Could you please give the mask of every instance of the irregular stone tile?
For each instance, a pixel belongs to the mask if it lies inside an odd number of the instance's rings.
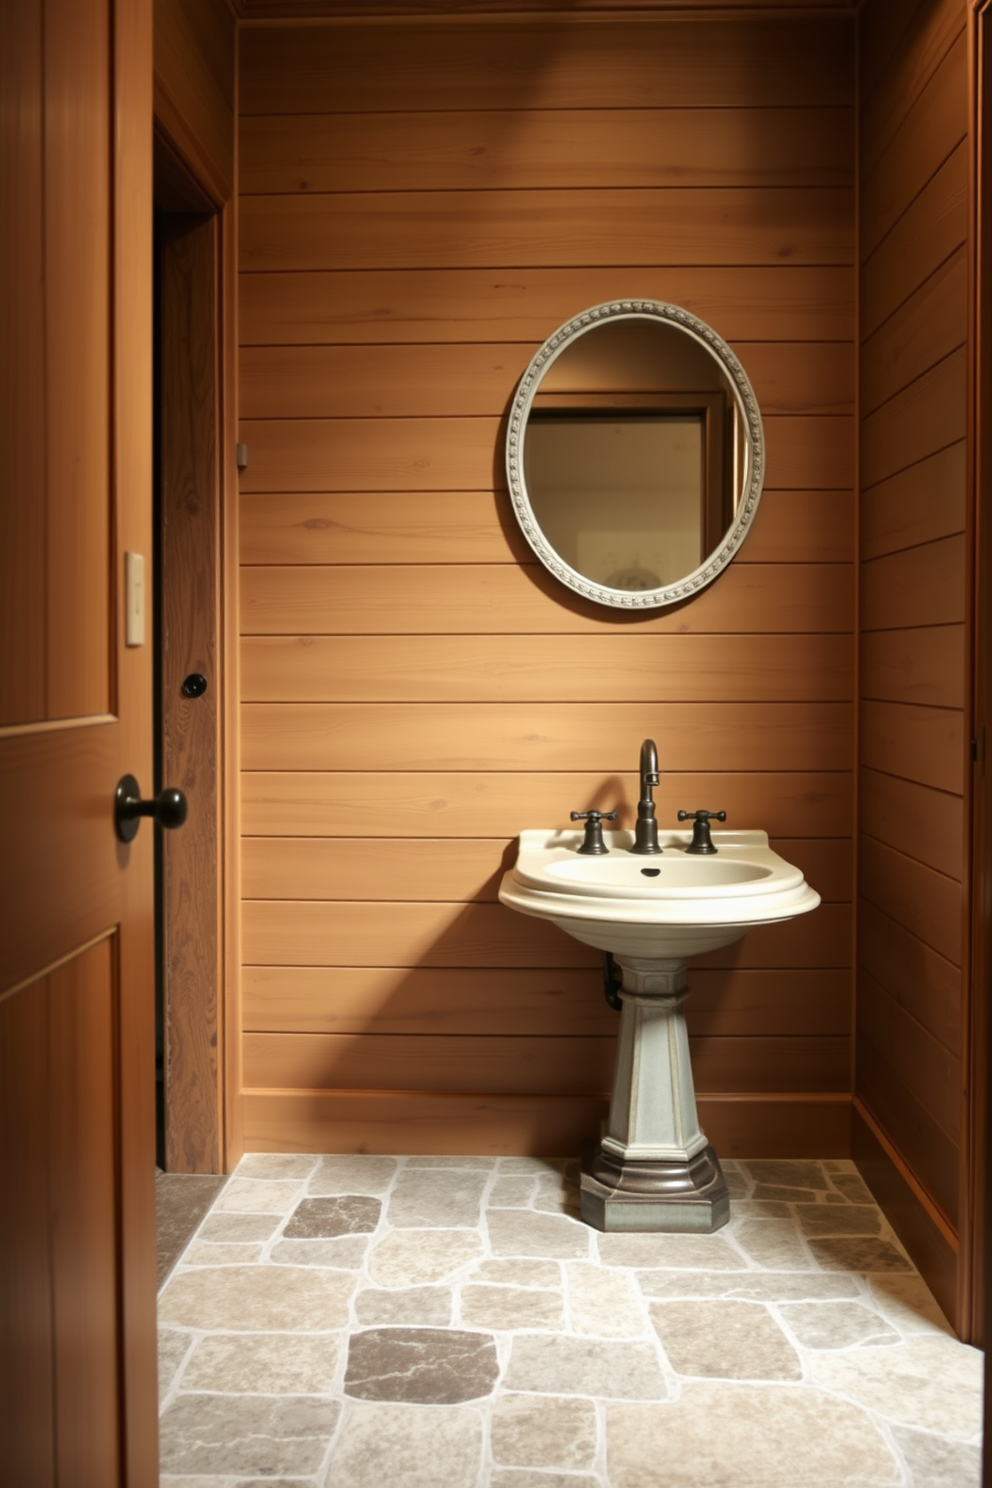
[[[951,1325],[922,1279],[917,1274],[892,1272],[867,1276],[868,1291],[872,1302],[890,1322],[904,1333],[924,1333],[936,1331],[954,1337]]]
[[[332,1388],[340,1350],[340,1336],[267,1333],[241,1333],[237,1335],[208,1335],[200,1340],[183,1373],[181,1384],[184,1391],[278,1395],[327,1394]]]
[[[914,1488],[981,1488],[981,1447],[950,1440],[945,1437],[899,1428],[893,1428],[893,1436],[911,1474]]]
[[[494,1339],[486,1333],[423,1328],[376,1328],[350,1335],[344,1392],[357,1399],[450,1406],[491,1395],[500,1374]]]
[[[190,1271],[174,1275],[159,1301],[159,1322],[205,1330],[313,1332],[340,1329],[348,1324],[348,1303],[357,1281],[347,1273],[305,1268],[262,1265]]]
[[[900,1424],[925,1428],[944,1435],[969,1439],[982,1429],[982,1354],[976,1349],[936,1335],[926,1335],[894,1347],[864,1348],[847,1354],[813,1356],[812,1369],[817,1383],[842,1392]]]
[[[574,1262],[566,1264],[571,1331],[580,1335],[610,1338],[633,1338],[647,1336],[646,1320],[638,1289],[633,1276],[626,1272],[608,1270],[594,1264]]]
[[[477,1482],[482,1460],[483,1422],[478,1408],[433,1406],[429,1411],[401,1405],[351,1403],[348,1407],[343,1430],[333,1450],[327,1483],[335,1488],[382,1488],[385,1483],[401,1488],[469,1488]]]
[[[788,1205],[782,1201],[746,1199],[735,1202],[733,1206],[733,1214],[736,1219],[755,1218],[783,1218],[787,1219],[791,1217],[791,1211]]]
[[[637,1273],[637,1279],[645,1298],[725,1297],[774,1303],[789,1301],[803,1301],[813,1298],[857,1298],[860,1294],[855,1279],[840,1274],[832,1275],[815,1272],[769,1273],[747,1272],[741,1275],[684,1272],[670,1273],[649,1271]]]
[[[561,1285],[561,1266],[556,1262],[540,1260],[491,1259],[480,1262],[471,1272],[471,1281],[526,1287],[551,1288]]]
[[[767,1220],[745,1220],[733,1226],[733,1236],[752,1260],[762,1267],[777,1270],[798,1270],[811,1268],[811,1262],[801,1240],[797,1229],[791,1219],[789,1221]]]
[[[190,1239],[195,1233],[228,1180],[222,1176],[157,1172],[155,1182],[157,1285],[161,1287],[185,1250]]]
[[[389,1224],[398,1228],[423,1228],[444,1226],[448,1228],[473,1227],[479,1223],[482,1197],[487,1180],[486,1172],[414,1170],[404,1169],[397,1178],[388,1203],[387,1216]]]
[[[488,1207],[507,1208],[529,1206],[537,1191],[536,1177],[528,1175],[512,1175],[497,1178],[486,1201]]]
[[[357,1270],[361,1267],[368,1252],[371,1242],[371,1235],[347,1235],[334,1239],[310,1240],[280,1240],[271,1251],[271,1262],[280,1265],[295,1265]]]
[[[872,1309],[856,1302],[811,1302],[784,1304],[781,1309],[782,1318],[802,1346],[815,1349],[842,1349],[868,1344],[896,1343],[900,1341],[900,1334]]]
[[[848,1201],[839,1193],[830,1191],[816,1196],[821,1203],[831,1205],[848,1203]]]
[[[214,1212],[232,1212],[286,1214],[294,1207],[303,1187],[302,1180],[270,1180],[232,1177],[214,1207]]]
[[[202,1240],[237,1243],[264,1242],[274,1234],[280,1223],[279,1217],[262,1214],[223,1214],[213,1213],[205,1220],[197,1237]]]
[[[312,1488],[313,1479],[289,1478],[281,1477],[277,1479],[266,1478],[261,1479],[257,1478],[232,1480],[227,1479],[223,1480],[225,1484],[232,1483],[234,1488]],[[178,1484],[181,1480],[182,1488],[195,1488],[195,1480],[185,1479],[179,1480],[172,1480]],[[206,1488],[217,1488],[218,1480],[212,1478]]]
[[[673,1368],[681,1375],[738,1380],[794,1380],[802,1378],[802,1368],[797,1354],[770,1313],[759,1303],[734,1300],[717,1300],[708,1302],[654,1302],[650,1309],[651,1319]]]
[[[501,1331],[529,1329],[561,1329],[564,1325],[564,1305],[561,1293],[503,1286],[465,1285],[461,1292],[461,1319],[466,1326]]]
[[[800,1223],[805,1234],[809,1236],[868,1235],[877,1236],[882,1228],[882,1217],[879,1210],[873,1205],[854,1205],[843,1201],[838,1204],[798,1204],[794,1206],[794,1212]]]
[[[580,1211],[580,1195],[578,1182],[552,1173],[539,1178],[537,1191],[534,1201],[534,1208],[541,1212],[566,1214],[578,1218]]]
[[[763,1159],[759,1160],[744,1160],[743,1167],[747,1169],[756,1183],[764,1185],[775,1185],[797,1189],[826,1190],[830,1185],[821,1162],[812,1160]]]
[[[562,1474],[537,1470],[517,1469],[497,1469],[493,1470],[488,1482],[488,1488],[597,1488],[600,1482],[598,1478],[586,1475]]]
[[[233,1176],[240,1178],[259,1178],[269,1180],[303,1180],[314,1170],[319,1158],[309,1154],[283,1154],[257,1153],[244,1155],[238,1164]]]
[[[307,1190],[311,1196],[352,1195],[380,1195],[387,1190],[398,1168],[396,1158],[363,1154],[326,1156],[321,1158],[310,1177]]]
[[[381,1212],[381,1202],[378,1198],[359,1196],[335,1196],[304,1199],[297,1205],[283,1231],[285,1239],[335,1238],[344,1235],[359,1233],[370,1233],[377,1228]]]
[[[832,1172],[831,1177],[832,1184],[846,1200],[853,1203],[866,1204],[874,1202],[872,1195],[864,1181],[856,1171],[849,1172]]]
[[[753,1199],[786,1203],[807,1202],[814,1202],[818,1197],[817,1192],[811,1189],[795,1188],[780,1185],[759,1183],[754,1186],[751,1196]]]
[[[602,1264],[643,1268],[718,1270],[744,1270],[748,1267],[740,1254],[720,1235],[666,1234],[598,1234],[596,1240]]]
[[[193,1342],[193,1334],[165,1328],[158,1328],[158,1386],[160,1403],[165,1399]]]
[[[491,1249],[496,1256],[527,1256],[566,1259],[583,1259],[588,1257],[591,1233],[587,1227],[563,1215],[539,1213],[531,1210],[488,1210],[486,1216]]]
[[[368,1264],[369,1274],[373,1281],[384,1287],[403,1288],[440,1282],[451,1277],[460,1269],[485,1254],[481,1237],[475,1231],[455,1230],[435,1230],[420,1232],[394,1232],[378,1242],[371,1251]]]
[[[263,1396],[195,1395],[180,1395],[163,1413],[160,1423],[160,1449],[162,1470],[175,1473],[275,1474],[313,1473],[321,1466],[341,1409],[337,1403],[306,1398],[273,1399]]]
[[[519,1394],[502,1394],[494,1404],[491,1421],[491,1440],[493,1460],[498,1464],[518,1467],[559,1469],[577,1471],[594,1468],[597,1445],[596,1411],[592,1401]]]
[[[811,1238],[808,1243],[819,1266],[826,1270],[836,1269],[853,1272],[913,1271],[911,1264],[892,1242],[884,1238],[855,1237]]]
[[[659,1452],[663,1450],[665,1460],[678,1463],[678,1488],[795,1488],[802,1483],[824,1488],[876,1488],[903,1482],[902,1472],[870,1417],[858,1408],[816,1390],[770,1385],[698,1383],[684,1385],[678,1402],[658,1405],[628,1404],[607,1406],[607,1466],[611,1488],[659,1488]]]
[[[728,1170],[727,1164],[721,1160],[721,1167],[727,1187],[729,1196],[732,1201],[747,1198],[751,1185],[747,1176],[742,1172],[734,1170]]]
[[[449,1288],[429,1287],[416,1287],[401,1291],[383,1290],[370,1288],[360,1292],[355,1301],[355,1313],[358,1323],[363,1326],[383,1325],[448,1326],[452,1322],[453,1294]]]
[[[504,1382],[506,1389],[552,1395],[584,1395],[609,1399],[665,1400],[669,1393],[668,1386],[659,1364],[655,1348],[647,1343],[577,1339],[564,1335],[524,1335],[513,1338],[509,1363]]]
[[[194,1241],[187,1248],[182,1257],[183,1267],[214,1266],[233,1264],[247,1264],[258,1261],[262,1254],[263,1245],[257,1244],[208,1242]]]
[[[420,1155],[406,1157],[405,1162],[406,1168],[433,1169],[460,1168],[474,1170],[490,1170],[496,1166],[499,1160],[494,1156],[456,1155]]]
[[[522,1156],[500,1158],[499,1163],[500,1173],[544,1173],[551,1172],[560,1173],[564,1171],[569,1160],[564,1158],[550,1158]]]

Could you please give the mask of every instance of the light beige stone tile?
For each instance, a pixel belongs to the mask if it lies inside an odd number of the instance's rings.
[[[465,1326],[500,1331],[509,1331],[531,1329],[561,1329],[564,1325],[564,1305],[560,1292],[486,1285],[465,1285],[461,1291],[461,1320]]]
[[[357,1270],[362,1266],[372,1243],[372,1236],[368,1234],[357,1234],[331,1238],[290,1240],[281,1240],[274,1245],[271,1252],[271,1260],[278,1265],[294,1265],[325,1267],[346,1270]]]
[[[912,1266],[898,1246],[884,1235],[878,1237],[853,1235],[841,1236],[809,1237],[808,1243],[817,1263],[822,1269],[869,1273],[896,1272],[912,1272]]]
[[[600,1234],[595,1238],[603,1265],[680,1270],[729,1271],[747,1269],[746,1261],[721,1235],[664,1234]]]
[[[158,1385],[160,1402],[165,1399],[193,1342],[193,1335],[189,1333],[161,1327],[158,1331]]]
[[[782,1319],[802,1346],[815,1349],[844,1349],[870,1344],[880,1345],[900,1342],[900,1334],[872,1309],[858,1302],[809,1302],[784,1304],[781,1308]]]
[[[534,1175],[508,1175],[497,1178],[487,1198],[487,1207],[506,1208],[529,1206],[537,1191],[537,1181]]]
[[[813,1356],[812,1367],[815,1382],[846,1395],[900,1424],[924,1428],[947,1436],[968,1439],[980,1431],[982,1423],[982,1354],[976,1349],[936,1335],[926,1335],[894,1347],[865,1348],[846,1354]]]
[[[657,1405],[629,1404],[607,1406],[607,1465],[611,1488],[659,1488],[659,1454],[678,1465],[678,1488],[795,1488],[807,1484],[822,1488],[877,1488],[903,1483],[902,1472],[870,1417],[857,1407],[816,1390],[784,1386],[729,1383],[695,1383],[684,1386],[678,1402]]]
[[[161,1469],[174,1473],[217,1473],[272,1476],[315,1473],[321,1466],[341,1408],[337,1403],[309,1398],[191,1394],[178,1396],[163,1414],[160,1424]]]
[[[405,1405],[364,1402],[349,1404],[343,1430],[333,1450],[327,1480],[328,1488],[382,1488],[385,1483],[401,1488],[468,1488],[476,1483],[481,1464],[484,1425],[479,1409],[467,1406],[410,1407]]]
[[[805,1234],[812,1236],[834,1235],[861,1235],[876,1236],[883,1230],[881,1212],[873,1205],[854,1205],[842,1201],[838,1203],[797,1204],[793,1211]]]
[[[469,1170],[418,1170],[406,1168],[399,1173],[388,1201],[386,1216],[389,1224],[398,1228],[424,1228],[444,1226],[448,1228],[473,1227],[479,1223],[482,1198],[488,1175],[484,1172]]]
[[[756,1184],[773,1185],[795,1189],[826,1190],[830,1185],[822,1163],[814,1160],[782,1159],[743,1160],[742,1166],[747,1169]]]
[[[318,1160],[315,1156],[307,1154],[280,1154],[258,1153],[244,1155],[238,1164],[233,1176],[242,1179],[247,1178],[271,1180],[301,1180],[306,1178],[314,1168]]]
[[[183,1371],[180,1387],[185,1391],[271,1395],[298,1395],[327,1394],[332,1388],[341,1348],[341,1335],[302,1336],[298,1334],[258,1333],[240,1333],[236,1336],[226,1335],[207,1336],[201,1339]]]
[[[403,1161],[406,1168],[432,1169],[459,1168],[473,1170],[490,1170],[497,1165],[498,1159],[494,1156],[458,1155],[417,1155],[408,1157]]]
[[[272,1180],[232,1177],[214,1205],[214,1213],[227,1212],[259,1213],[284,1215],[290,1212],[305,1189],[303,1180]]]
[[[453,1294],[450,1288],[423,1286],[398,1291],[369,1288],[359,1293],[355,1301],[355,1314],[359,1325],[449,1326],[452,1320],[453,1308]]]
[[[647,1320],[634,1276],[626,1271],[612,1270],[588,1263],[570,1262],[565,1269],[568,1291],[571,1330],[580,1335],[610,1338],[644,1338],[647,1334]]]
[[[493,1407],[491,1423],[491,1441],[493,1461],[502,1466],[580,1471],[594,1468],[597,1445],[597,1430],[595,1406],[591,1400],[507,1393],[498,1398]]]
[[[857,1171],[831,1172],[831,1181],[840,1194],[849,1202],[861,1204],[873,1203],[871,1192]]]
[[[938,1332],[953,1336],[951,1325],[922,1279],[914,1273],[891,1272],[872,1275],[866,1278],[871,1301],[895,1327],[908,1334]]]
[[[458,1270],[483,1256],[484,1246],[481,1238],[475,1231],[438,1229],[431,1231],[397,1231],[388,1235],[373,1247],[368,1260],[369,1276],[381,1287],[404,1288],[441,1282],[453,1276]]]
[[[855,1279],[839,1274],[825,1274],[813,1271],[785,1273],[765,1272],[725,1273],[647,1271],[636,1273],[643,1294],[648,1298],[727,1297],[765,1302],[804,1301],[813,1298],[856,1298],[861,1295]]]
[[[530,1258],[526,1259],[489,1259],[481,1262],[471,1270],[471,1281],[523,1287],[551,1288],[561,1286],[561,1267],[557,1262]]]
[[[557,1395],[577,1394],[607,1399],[662,1400],[668,1398],[669,1388],[653,1345],[631,1341],[619,1342],[573,1338],[567,1335],[532,1335],[514,1337],[504,1383],[507,1390]]]
[[[537,1192],[534,1199],[534,1208],[541,1212],[566,1214],[577,1219],[580,1212],[580,1196],[578,1182],[557,1174],[547,1174],[539,1177]]]
[[[740,1220],[751,1218],[759,1218],[763,1219],[774,1218],[791,1219],[791,1210],[789,1205],[782,1201],[750,1199],[745,1199],[733,1203],[733,1219]]]
[[[538,1258],[583,1259],[589,1256],[591,1231],[585,1226],[563,1215],[539,1213],[531,1210],[488,1210],[486,1216],[491,1249],[496,1256],[532,1256]]]
[[[743,1199],[748,1196],[751,1185],[749,1178],[744,1172],[734,1168],[729,1168],[726,1162],[721,1161],[721,1168],[723,1172],[729,1195],[732,1201]]]
[[[488,1480],[488,1488],[599,1488],[600,1479],[584,1474],[579,1475],[524,1469],[505,1469],[495,1468]]]
[[[398,1169],[396,1158],[363,1154],[323,1156],[310,1176],[307,1193],[311,1196],[328,1196],[352,1194],[378,1196],[387,1190]]]
[[[206,1218],[198,1233],[197,1239],[228,1243],[264,1242],[271,1238],[279,1226],[280,1218],[274,1215],[260,1214],[226,1214],[214,1212]]]
[[[545,1174],[551,1172],[559,1174],[564,1171],[568,1160],[564,1158],[548,1158],[524,1156],[503,1157],[499,1161],[499,1168],[501,1173],[530,1173]]]
[[[792,1220],[754,1220],[746,1219],[734,1225],[732,1233],[735,1240],[755,1263],[767,1269],[782,1270],[811,1269],[812,1263]]]
[[[826,1197],[811,1189],[793,1188],[781,1185],[759,1183],[754,1186],[751,1196],[755,1201],[782,1202],[790,1204],[798,1202],[815,1202],[818,1197]]]
[[[981,1488],[981,1447],[950,1440],[944,1437],[902,1428],[893,1428],[893,1436],[911,1474],[914,1488]]]
[[[159,1318],[162,1323],[207,1330],[255,1331],[325,1331],[343,1328],[348,1323],[348,1304],[357,1280],[346,1272],[264,1265],[188,1271],[175,1274],[159,1299]]]
[[[650,1309],[651,1318],[672,1367],[680,1374],[687,1376],[740,1380],[799,1380],[803,1375],[797,1353],[767,1309],[761,1303],[733,1300],[714,1300],[706,1302],[653,1302]]]
[[[233,1264],[249,1264],[260,1259],[263,1248],[261,1244],[234,1243],[194,1241],[186,1249],[180,1262],[184,1266],[196,1267],[203,1266],[217,1266]]]

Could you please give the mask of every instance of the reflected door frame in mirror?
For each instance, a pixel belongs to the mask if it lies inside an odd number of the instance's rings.
[[[552,575],[583,598],[614,608],[637,610],[654,609],[687,601],[718,577],[736,553],[750,528],[762,490],[765,459],[763,427],[756,397],[739,360],[717,332],[682,307],[645,298],[609,302],[587,309],[564,324],[544,343],[525,370],[511,405],[506,445],[506,465],[509,490],[517,520],[531,548]],[[744,438],[740,487],[734,493],[734,515],[722,537],[693,570],[655,588],[632,590],[615,588],[584,575],[563,558],[544,533],[534,509],[526,480],[524,453],[528,422],[547,373],[562,354],[596,327],[623,321],[655,322],[686,336],[697,347],[702,347],[716,362],[736,405]],[[655,400],[659,404],[678,390],[668,389]]]

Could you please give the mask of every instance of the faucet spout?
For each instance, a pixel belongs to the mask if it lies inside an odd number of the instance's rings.
[[[640,797],[638,803],[634,845],[631,849],[632,853],[640,855],[659,854],[662,850],[658,843],[658,837],[653,790],[659,783],[659,770],[657,748],[654,740],[647,739],[642,743],[640,755]]]

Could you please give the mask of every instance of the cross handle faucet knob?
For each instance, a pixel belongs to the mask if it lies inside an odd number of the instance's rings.
[[[718,851],[712,841],[709,820],[726,821],[726,811],[712,812],[704,810],[688,811],[680,810],[677,817],[680,822],[692,820],[694,824],[691,843],[686,848],[687,854],[702,855],[712,855]]]
[[[571,821],[584,820],[586,824],[583,841],[577,852],[584,855],[602,855],[610,852],[603,838],[601,821],[616,821],[617,813],[615,808],[612,812],[605,813],[594,810],[583,812],[570,812]]]

